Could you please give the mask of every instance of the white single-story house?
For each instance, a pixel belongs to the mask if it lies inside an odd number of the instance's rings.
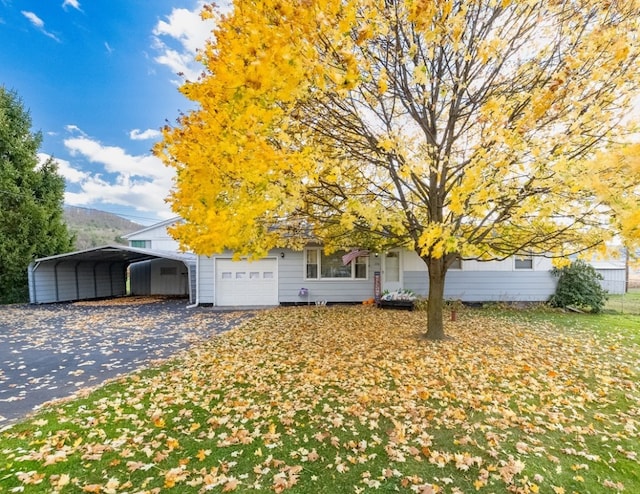
[[[387,252],[360,255],[345,265],[343,261],[344,251],[325,256],[322,247],[310,245],[300,252],[287,249],[274,249],[263,259],[252,261],[246,260],[234,261],[230,252],[214,256],[197,256],[197,303],[219,306],[243,306],[316,303],[321,302],[362,302],[388,290],[409,289],[419,295],[428,295],[428,277],[426,265],[415,252],[402,249],[394,249]],[[550,272],[552,267],[550,259],[529,257],[490,262],[462,261],[448,271],[445,286],[445,298],[473,302],[501,301],[510,302],[546,301],[555,291],[557,280]]]
[[[265,257],[259,260],[234,260],[231,251],[213,256],[196,256],[195,304],[222,306],[273,306],[281,304],[298,304],[322,302],[361,302],[375,297],[376,293],[404,288],[426,296],[428,292],[428,277],[426,265],[415,252],[404,249],[358,256],[345,266],[342,258],[347,252],[340,252],[327,256],[320,245],[310,245],[302,251],[287,249],[274,249]],[[471,302],[504,301],[546,301],[555,291],[557,280],[549,273],[552,267],[550,259],[529,257],[487,262],[461,261],[448,271],[445,287],[445,298]],[[181,219],[173,218],[125,236],[131,247],[158,248],[172,246],[177,249],[177,243],[167,234],[167,228]]]
[[[129,246],[113,246],[36,260],[29,269],[31,301],[37,303],[126,295],[126,272],[129,268],[131,294],[148,294],[187,295],[191,304],[225,307],[244,306],[274,306],[282,304],[296,304],[361,302],[375,297],[385,291],[407,289],[423,296],[428,295],[428,275],[426,266],[415,252],[404,249],[393,249],[386,252],[366,252],[352,253],[350,261],[345,264],[343,257],[347,251],[326,255],[321,246],[309,244],[304,250],[275,249],[262,259],[251,261],[245,259],[234,261],[231,252],[208,256],[177,252],[178,243],[168,235],[167,227],[182,219],[173,218],[126,235]],[[552,261],[543,257],[513,257],[505,260],[484,262],[462,260],[448,270],[445,285],[445,299],[468,302],[545,302],[555,291],[557,280],[551,273]],[[603,286],[611,293],[625,293],[626,266],[617,262],[595,266],[604,277]]]

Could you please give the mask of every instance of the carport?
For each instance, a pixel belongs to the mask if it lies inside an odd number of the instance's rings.
[[[28,272],[30,303],[37,304],[119,297],[127,295],[127,276],[129,275],[133,295],[187,295],[191,303],[195,300],[196,260],[194,254],[151,250],[119,245],[108,245],[100,247],[37,259],[29,265]]]

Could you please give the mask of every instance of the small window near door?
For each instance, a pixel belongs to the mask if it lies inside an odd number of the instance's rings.
[[[524,255],[519,255],[515,257],[515,269],[533,269],[533,256],[530,254],[526,254]]]
[[[306,278],[311,279],[318,279],[318,250],[314,249],[308,249],[305,251],[306,255]]]
[[[355,265],[355,279],[367,279],[367,273],[368,259],[365,257],[361,256],[354,259]]]
[[[161,267],[160,270],[160,275],[163,276],[176,276],[177,274],[177,268],[175,267]]]

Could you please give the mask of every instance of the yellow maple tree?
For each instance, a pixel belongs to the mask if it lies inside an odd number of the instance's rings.
[[[230,249],[240,255],[262,256],[273,246],[299,247],[310,238],[319,239],[329,250],[357,246],[381,249],[402,246],[415,250],[425,262],[429,272],[428,338],[443,339],[442,313],[445,273],[456,258],[490,260],[521,254],[564,256],[596,246],[622,234],[629,246],[638,241],[638,167],[625,162],[631,174],[625,182],[595,158],[600,155],[630,156],[625,146],[637,125],[630,117],[640,87],[639,54],[640,3],[635,0],[604,1],[466,0],[235,0],[229,14],[221,15],[211,6],[204,9],[203,16],[218,16],[217,30],[199,56],[205,69],[200,79],[184,83],[181,90],[198,108],[179,117],[176,126],[167,126],[156,153],[178,172],[170,200],[174,211],[186,220],[173,231],[183,245],[205,255]]]

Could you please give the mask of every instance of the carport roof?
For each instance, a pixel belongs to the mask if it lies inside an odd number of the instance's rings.
[[[34,260],[36,264],[49,261],[67,261],[90,262],[125,262],[129,264],[154,259],[163,258],[186,262],[195,261],[196,257],[194,254],[138,248],[121,245],[106,245],[104,246],[46,257]]]

